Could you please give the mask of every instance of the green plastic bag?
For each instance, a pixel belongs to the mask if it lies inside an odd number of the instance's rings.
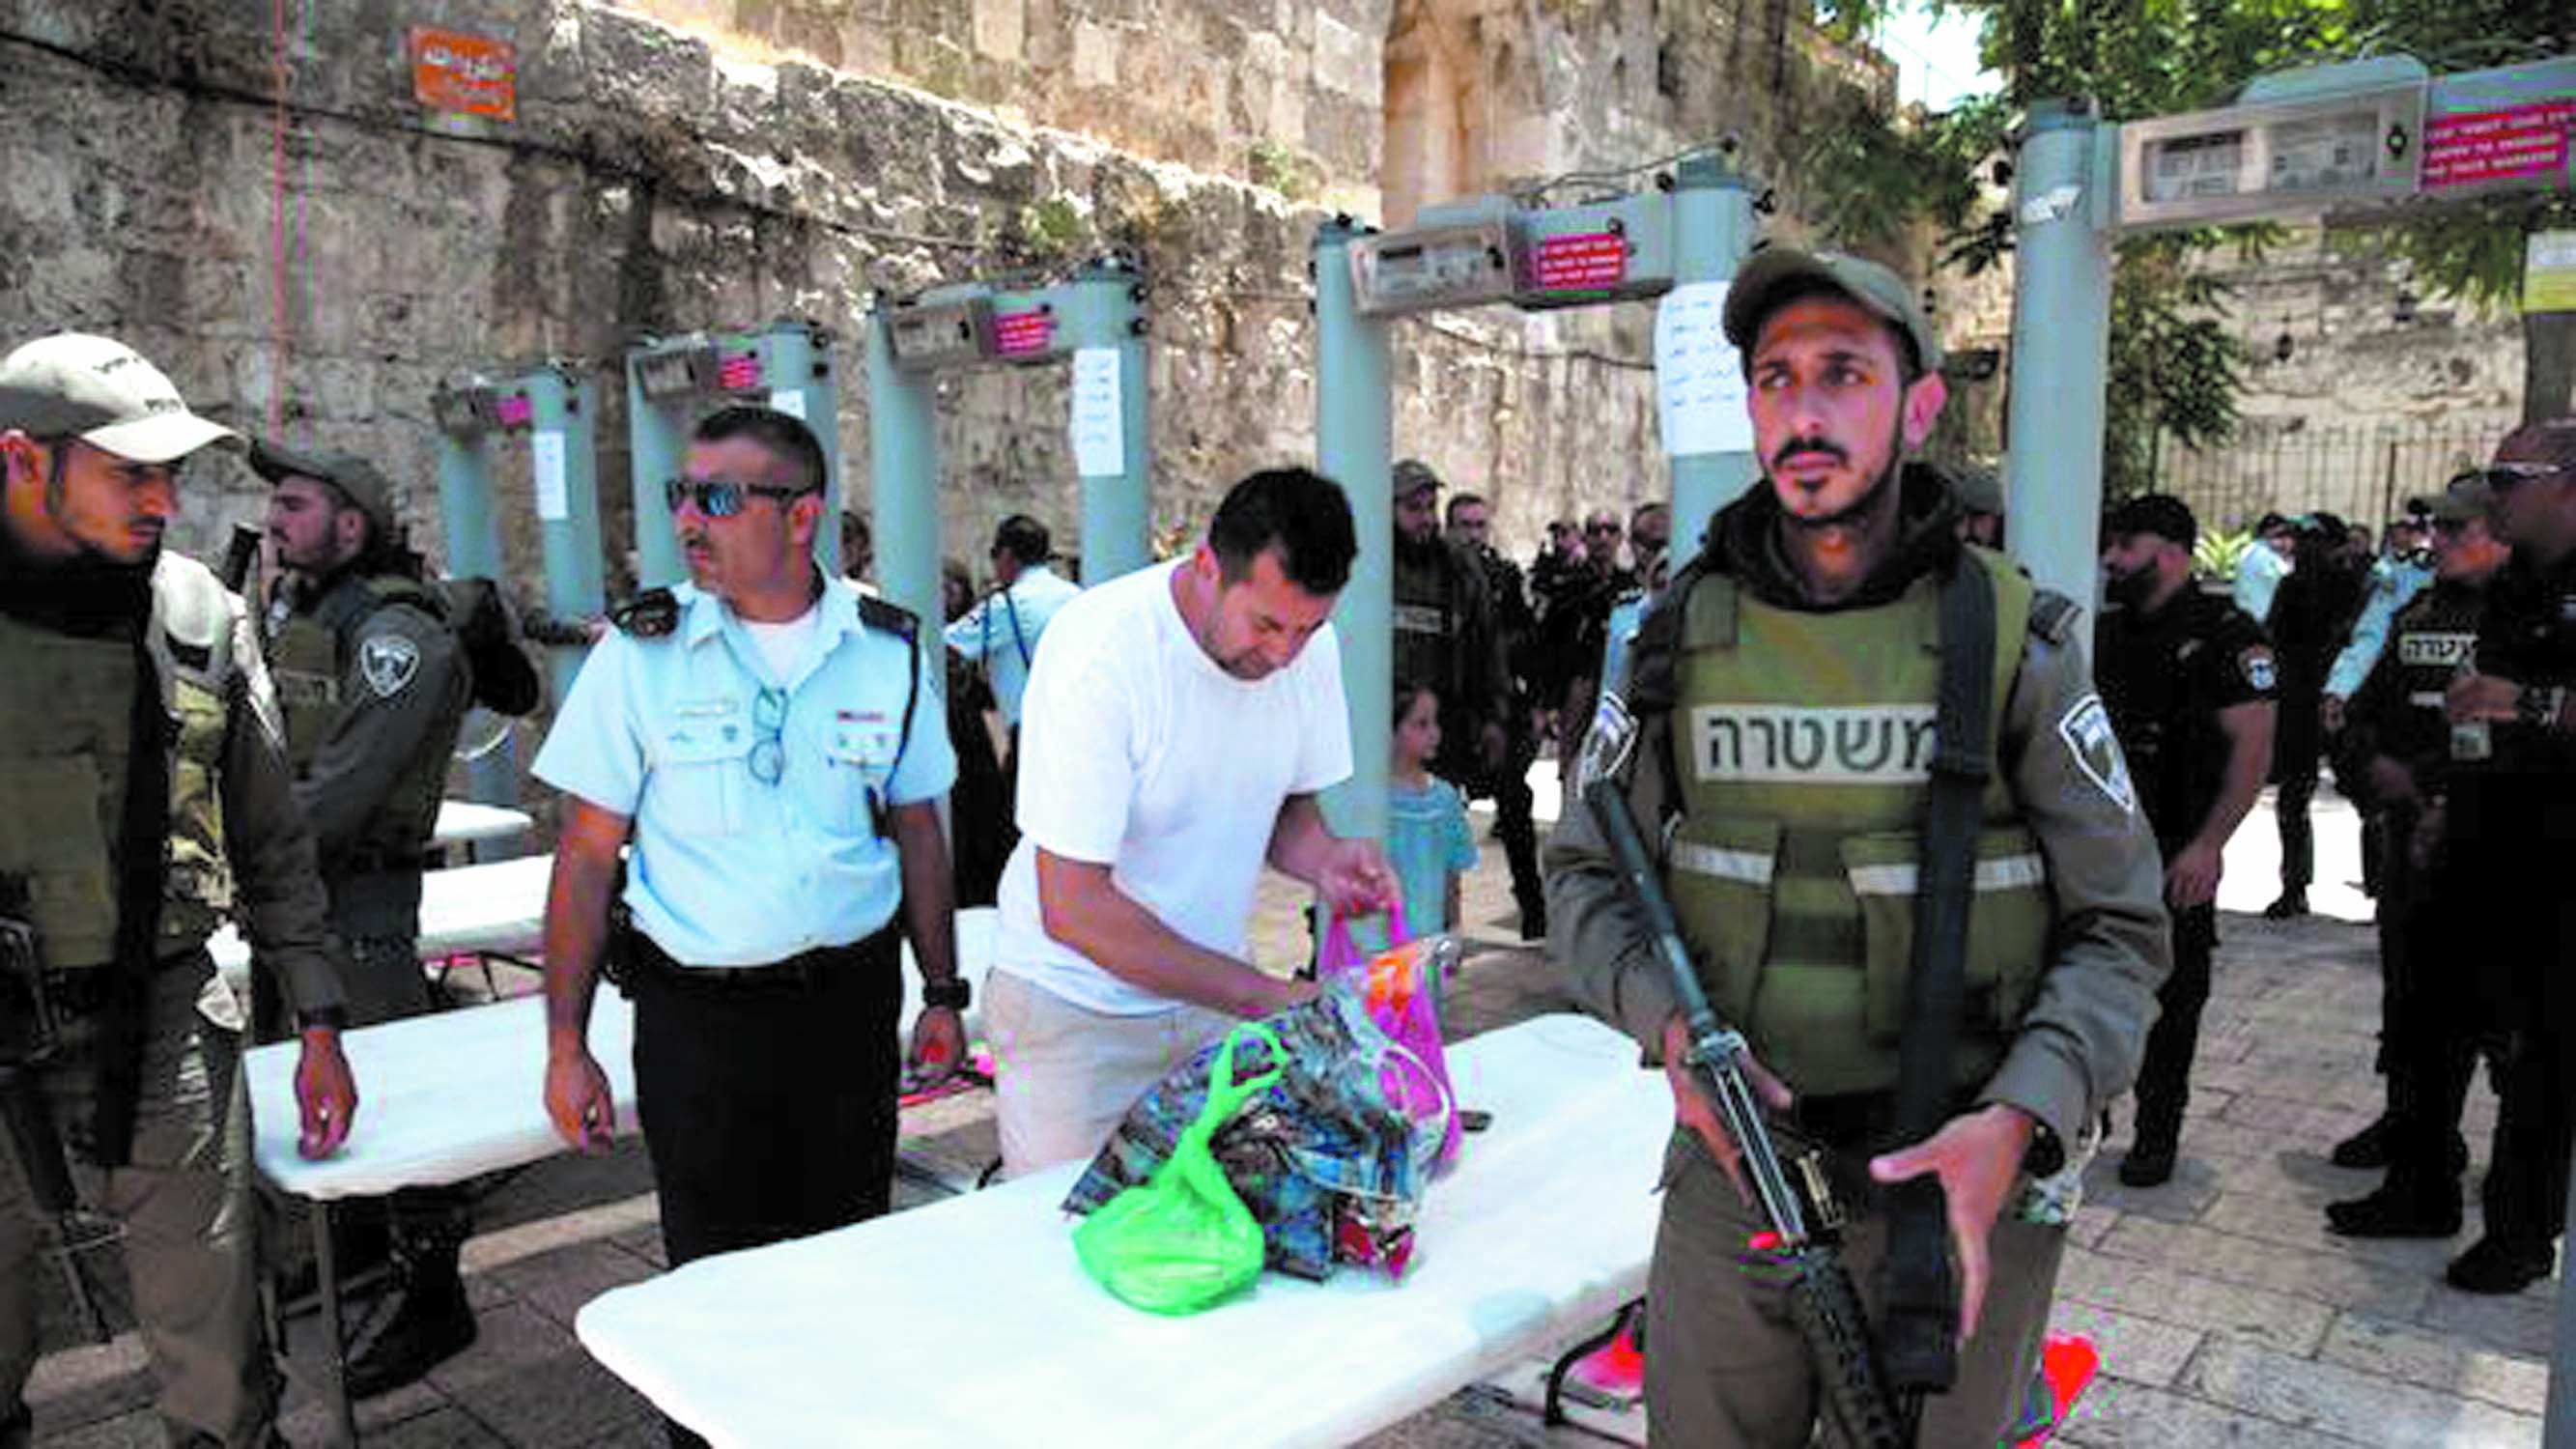
[[[1124,1190],[1083,1221],[1074,1232],[1074,1246],[1083,1267],[1118,1299],[1146,1311],[1175,1316],[1201,1311],[1250,1283],[1262,1271],[1265,1243],[1262,1229],[1230,1184],[1210,1150],[1210,1139],[1243,1107],[1277,1081],[1286,1055],[1272,1029],[1251,1021],[1233,1028],[1213,1063],[1205,1107],[1181,1137],[1170,1157],[1143,1184]],[[1232,1063],[1237,1043],[1250,1039],[1265,1043],[1272,1068],[1235,1082]]]

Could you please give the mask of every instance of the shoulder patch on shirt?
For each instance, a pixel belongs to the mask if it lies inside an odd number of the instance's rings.
[[[2277,686],[2277,666],[2274,654],[2268,646],[2254,645],[2242,651],[2238,659],[2239,667],[2248,685],[2256,691],[2267,694],[2274,692]]]
[[[2077,700],[2059,720],[2057,730],[2079,768],[2105,795],[2127,813],[2136,808],[2134,788],[2105,706],[2097,695],[2089,693]]]
[[[908,642],[914,641],[918,628],[918,619],[911,611],[876,596],[861,594],[856,597],[858,615],[863,625],[896,635]]]
[[[667,587],[658,587],[643,592],[611,612],[610,618],[615,627],[632,637],[651,639],[669,636],[676,629],[681,613],[675,594]]]
[[[420,665],[420,653],[417,644],[405,635],[388,632],[370,636],[359,643],[358,660],[363,676],[378,698],[391,698],[406,688],[416,676]]]
[[[1618,693],[1606,689],[1601,693],[1591,726],[1586,735],[1578,757],[1576,789],[1578,794],[1595,781],[1619,777],[1626,772],[1638,734],[1637,722]]]
[[[2083,612],[2082,606],[2066,595],[2047,589],[2040,589],[2035,592],[2028,623],[2029,632],[2053,644],[2064,645],[2069,641]]]

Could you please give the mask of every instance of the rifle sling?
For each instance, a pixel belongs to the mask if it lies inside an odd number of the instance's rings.
[[[1938,1130],[1953,1101],[1951,1077],[1964,1002],[1964,958],[1982,797],[1992,768],[1987,749],[1991,720],[1996,608],[1993,581],[1981,563],[1961,551],[1943,583],[1940,601],[1941,646],[1934,757],[1921,851],[1894,1116],[1895,1142],[1917,1143]],[[1955,1304],[1943,1194],[1936,1179],[1926,1175],[1896,1186],[1891,1195],[1882,1350],[1890,1379],[1899,1390],[1940,1391],[1955,1378]]]

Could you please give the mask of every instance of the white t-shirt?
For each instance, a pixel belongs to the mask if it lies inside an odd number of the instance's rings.
[[[1254,893],[1281,805],[1292,795],[1317,792],[1350,775],[1351,746],[1337,640],[1331,625],[1318,630],[1288,667],[1253,682],[1223,672],[1190,634],[1172,597],[1173,563],[1098,585],[1065,604],[1044,634],[1025,699],[1017,821],[1023,836],[1003,874],[995,966],[1086,1009],[1130,1016],[1168,1008],[1173,1003],[1129,985],[1047,935],[1040,917],[1033,852],[1041,847],[1069,860],[1111,864],[1117,886],[1179,935],[1203,948],[1244,957]]]
[[[819,601],[792,620],[776,622],[741,621],[761,656],[772,683],[794,678],[811,641],[819,634],[821,613]]]

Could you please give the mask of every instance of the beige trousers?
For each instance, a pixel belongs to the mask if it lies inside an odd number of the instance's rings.
[[[1060,1162],[1090,1159],[1105,1143],[1132,1104],[1161,1077],[1228,1031],[1235,1019],[1219,1011],[1182,1003],[1144,1015],[1114,1015],[1084,1008],[998,968],[990,973],[985,987],[987,1036],[995,1059],[997,1121],[1006,1176],[1017,1177]]]
[[[120,1221],[136,1317],[160,1382],[158,1413],[176,1429],[203,1433],[228,1446],[254,1443],[273,1419],[277,1379],[259,1326],[249,1193],[250,1151],[235,1040],[199,1017],[195,1003],[213,968],[201,955],[194,965],[162,970],[154,986],[137,1125],[129,1164],[102,1172],[71,1152],[75,1185],[89,1206]],[[38,1257],[44,1236],[13,1154],[0,1176],[0,1416],[17,1404],[40,1351],[37,1274],[60,1271]],[[42,1086],[66,1142],[86,1134],[91,1088],[77,1025],[66,1029],[65,1057],[42,1073]],[[95,1273],[116,1257],[107,1251],[83,1259]]]
[[[1809,1349],[1791,1324],[1786,1289],[1747,1261],[1746,1242],[1763,1224],[1702,1149],[1688,1145],[1668,1153],[1665,1200],[1647,1288],[1646,1384],[1651,1442],[1677,1449],[1803,1449],[1812,1442],[1839,1448],[1848,1442],[1829,1425],[1813,1440],[1820,1413],[1818,1377]],[[1962,1346],[1954,1390],[1924,1400],[1918,1443],[1922,1449],[1990,1449],[1999,1442],[2036,1367],[2064,1239],[2063,1228],[1999,1220],[1990,1239],[1992,1275],[1976,1338]],[[1866,1300],[1875,1300],[1877,1267],[1885,1247],[1885,1218],[1872,1213],[1849,1227],[1842,1257]]]

